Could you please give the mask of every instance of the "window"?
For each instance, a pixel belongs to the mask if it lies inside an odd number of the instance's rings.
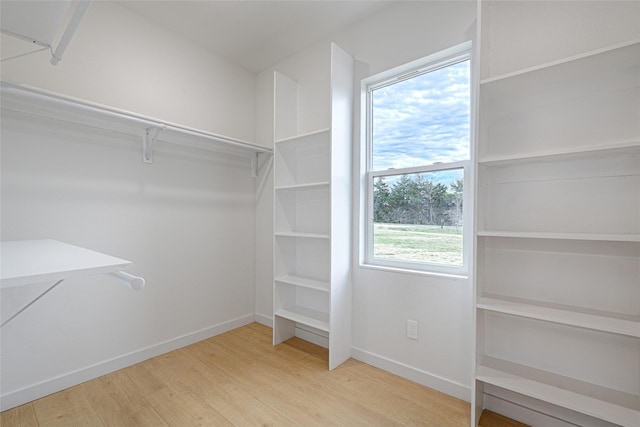
[[[363,83],[363,90],[366,95],[366,142],[365,193],[367,198],[365,220],[365,263],[371,265],[459,274],[466,274],[469,230],[465,205],[470,188],[469,181],[471,118],[470,54],[467,47],[455,49],[379,76],[366,79]]]

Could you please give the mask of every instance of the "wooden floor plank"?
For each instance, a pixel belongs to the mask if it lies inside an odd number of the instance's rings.
[[[97,414],[106,426],[164,426],[168,425],[152,407],[139,391],[139,385],[131,381],[127,374],[127,368],[80,385],[90,400]]]
[[[270,328],[254,323],[129,367],[0,414],[2,427],[37,426],[243,426],[401,426],[468,427],[470,423],[470,408],[468,403],[351,359],[333,371],[328,371],[328,350],[296,338],[273,347]],[[521,427],[525,426],[486,410],[479,423],[483,427]]]
[[[35,411],[39,426],[54,427],[58,426],[62,427],[73,426],[102,427],[103,424],[91,404],[88,398],[81,388],[74,387],[66,390],[55,393],[33,402],[33,406]]]
[[[166,370],[166,375],[172,375],[176,379],[182,382],[195,394],[230,421],[234,425],[271,425],[286,426],[295,425],[292,421],[263,403],[249,393],[239,387],[222,374],[210,368],[189,355],[187,351],[176,351],[160,357],[156,359]]]
[[[32,403],[29,403],[0,413],[0,426],[25,427],[38,427],[38,422],[34,407]]]

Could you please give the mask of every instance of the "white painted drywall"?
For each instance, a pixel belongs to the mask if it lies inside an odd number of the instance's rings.
[[[3,410],[127,365],[247,323],[254,320],[255,181],[251,176],[248,160],[160,143],[154,150],[154,164],[143,164],[140,138],[28,117],[3,111],[1,141],[1,240],[52,238],[134,261],[132,272],[146,278],[147,288],[137,293],[102,275],[66,281],[2,329],[0,347],[0,390]],[[2,64],[2,78],[189,126],[242,139],[254,140],[254,79],[253,75],[142,19],[113,2],[94,2],[60,65],[50,66],[47,55],[37,54]],[[2,290],[2,315],[3,319],[44,285],[33,287]]]

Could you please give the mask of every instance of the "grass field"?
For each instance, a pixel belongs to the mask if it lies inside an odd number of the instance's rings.
[[[374,257],[452,265],[462,265],[462,228],[448,227],[443,227],[432,225],[416,225],[375,223],[374,228]]]

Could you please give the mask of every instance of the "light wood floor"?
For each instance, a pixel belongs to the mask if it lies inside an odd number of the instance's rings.
[[[1,427],[20,426],[178,426],[438,426],[469,426],[470,409],[469,404],[352,359],[333,371],[327,371],[327,350],[295,338],[275,347],[271,346],[271,328],[255,323],[115,372],[2,413],[0,423]],[[523,426],[496,414],[485,413],[481,421],[483,427]]]

